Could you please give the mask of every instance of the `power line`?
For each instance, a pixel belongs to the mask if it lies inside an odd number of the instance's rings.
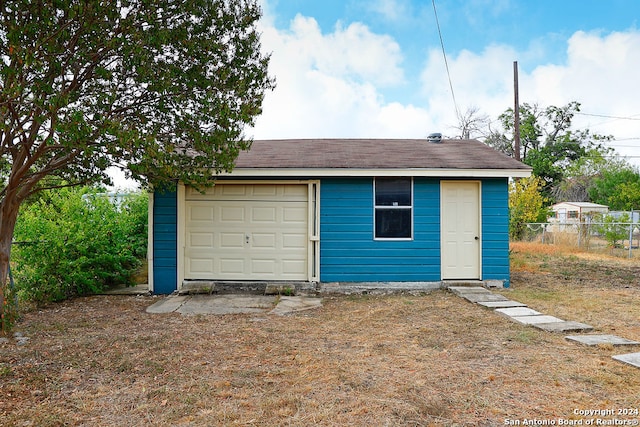
[[[607,118],[621,120],[627,120],[640,121],[640,117],[635,117],[640,115],[640,114],[637,114],[633,116],[626,116],[628,117],[620,116],[615,116],[599,114],[585,113],[579,112],[575,112],[576,115],[579,115],[595,117]]]
[[[459,121],[462,117],[459,111],[454,92],[450,73],[444,44],[439,22],[437,13],[436,9],[435,0],[432,0],[432,3],[436,22],[443,55],[446,70],[453,101],[456,114]]]

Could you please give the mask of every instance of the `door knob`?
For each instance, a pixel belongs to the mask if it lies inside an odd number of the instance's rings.
[[[475,240],[479,240],[479,237],[477,236],[475,236]]]

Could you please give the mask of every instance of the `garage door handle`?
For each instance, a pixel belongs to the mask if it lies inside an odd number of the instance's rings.
[[[250,237],[251,236],[247,235],[245,237],[245,242],[248,243],[249,243],[250,239]]]
[[[479,240],[479,237],[477,236],[475,236],[475,240]]]

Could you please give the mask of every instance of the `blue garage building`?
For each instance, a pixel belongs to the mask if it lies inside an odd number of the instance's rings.
[[[256,140],[249,151],[240,153],[233,172],[216,177],[216,184],[203,193],[178,183],[172,191],[154,193],[150,198],[150,245],[149,260],[150,288],[155,294],[171,293],[192,282],[288,282],[311,289],[329,283],[376,283],[382,288],[398,282],[437,284],[463,280],[509,286],[508,231],[508,181],[510,177],[527,177],[532,172],[529,167],[475,140],[357,139],[304,139],[300,140]]]

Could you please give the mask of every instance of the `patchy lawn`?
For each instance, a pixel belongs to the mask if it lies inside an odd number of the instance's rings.
[[[267,315],[185,316],[179,314],[151,315],[144,312],[156,297],[98,296],[76,299],[27,313],[16,329],[30,339],[25,345],[0,344],[0,425],[8,426],[241,425],[272,426],[423,426],[434,425],[499,426],[526,420],[591,419],[640,419],[640,415],[583,415],[590,410],[640,410],[640,370],[611,359],[611,355],[640,351],[640,348],[587,347],[566,341],[563,336],[523,326],[444,291],[420,295],[326,297],[321,309],[284,317]],[[591,324],[600,332],[640,341],[640,273],[637,261],[596,259],[578,254],[546,253],[546,248],[513,247],[513,289],[500,292],[546,314]]]

